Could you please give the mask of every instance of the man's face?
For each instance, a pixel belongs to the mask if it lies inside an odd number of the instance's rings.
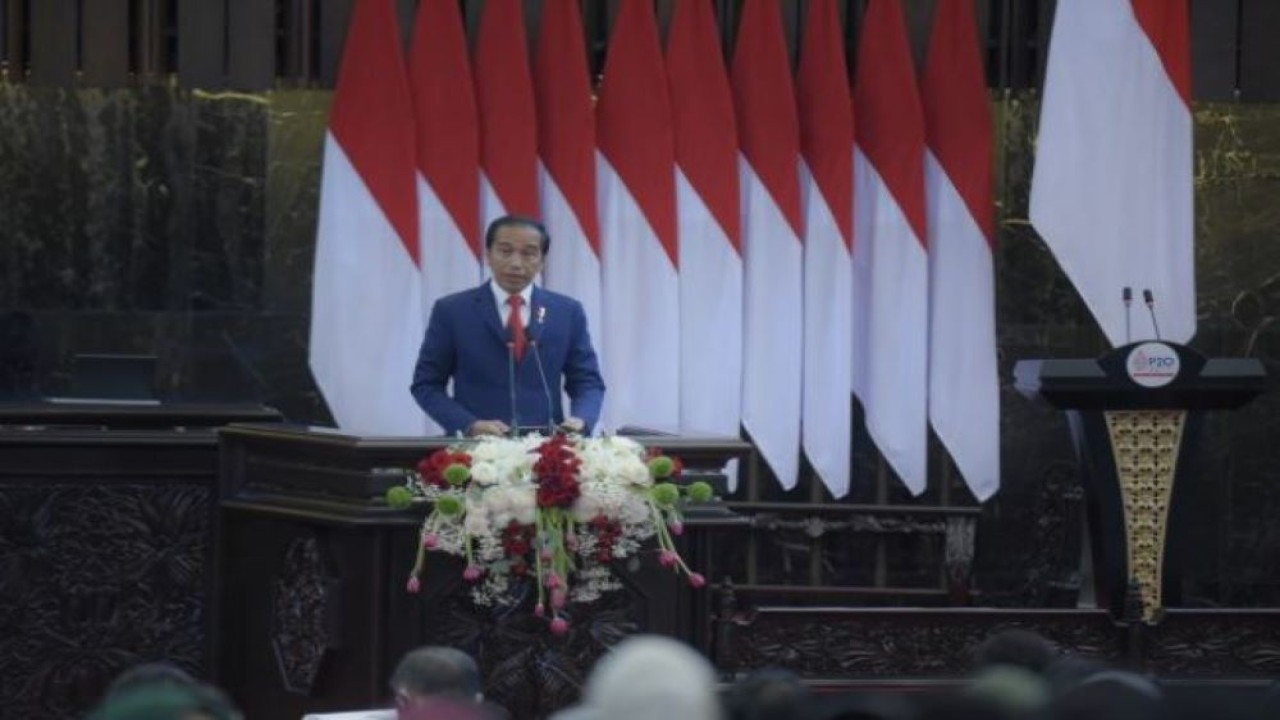
[[[501,226],[495,233],[492,244],[487,250],[487,260],[496,283],[509,294],[517,294],[529,285],[540,271],[544,260],[541,236],[535,228],[519,225]]]

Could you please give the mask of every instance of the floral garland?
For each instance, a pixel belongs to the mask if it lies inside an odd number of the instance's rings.
[[[389,505],[406,508],[416,501],[434,504],[422,525],[417,560],[406,585],[409,592],[418,593],[428,549],[465,557],[464,580],[471,584],[473,598],[482,605],[514,603],[512,582],[536,580],[537,598],[533,613],[549,619],[551,632],[562,634],[569,630],[564,611],[569,602],[589,602],[621,586],[608,567],[612,561],[637,555],[643,542],[656,536],[660,564],[685,574],[692,587],[703,587],[706,578],[686,566],[672,539],[683,532],[682,499],[704,502],[712,498],[712,487],[700,480],[683,487],[675,483],[683,469],[680,461],[620,436],[596,438],[532,435],[520,438],[488,437],[436,451],[422,460],[405,485],[394,487],[386,493]]]

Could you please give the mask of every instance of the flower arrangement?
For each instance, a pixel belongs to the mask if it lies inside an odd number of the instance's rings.
[[[407,582],[408,592],[418,592],[428,549],[465,557],[464,579],[472,585],[472,596],[480,605],[513,603],[513,582],[534,582],[537,592],[534,614],[549,619],[551,632],[561,635],[569,629],[564,611],[569,602],[589,602],[621,586],[608,567],[612,561],[637,555],[645,541],[656,537],[659,563],[685,575],[694,588],[706,584],[702,575],[691,570],[677,552],[673,538],[683,532],[681,507],[685,498],[699,502],[712,499],[712,488],[701,480],[682,487],[675,482],[683,469],[680,461],[623,437],[586,438],[574,435],[530,436],[518,438],[487,437],[436,451],[422,460],[406,484],[387,491],[388,504],[404,508],[417,501],[434,505],[422,524],[416,562]]]

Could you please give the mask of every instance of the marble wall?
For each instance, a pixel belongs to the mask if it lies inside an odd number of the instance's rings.
[[[330,93],[315,91],[213,94],[161,86],[116,90],[37,88],[0,82],[0,396],[55,394],[65,388],[72,354],[83,352],[143,352],[160,356],[163,395],[174,400],[265,401],[296,421],[326,424],[330,419],[307,368],[310,279],[321,152]],[[977,584],[987,603],[1056,604],[1073,592],[1072,564],[1079,548],[1079,492],[1067,429],[1060,413],[1019,396],[1012,388],[1011,368],[1019,358],[1097,355],[1105,344],[1077,296],[1025,219],[1037,106],[1029,95],[998,99],[1000,229],[997,294],[1003,397],[1004,490],[986,509],[978,537]],[[1199,333],[1194,345],[1210,355],[1255,355],[1279,372],[1280,336],[1273,327],[1280,312],[1280,202],[1280,107],[1252,104],[1200,104],[1196,110]],[[1241,412],[1211,418],[1208,429],[1184,575],[1188,603],[1211,605],[1280,604],[1280,528],[1280,487],[1279,398],[1270,394]],[[876,457],[864,438],[857,453],[862,478],[875,476]],[[876,501],[874,482],[861,482],[849,501]],[[940,476],[925,499],[938,501],[946,463],[936,463]],[[765,492],[778,498],[810,495],[808,482],[794,493]],[[888,501],[906,500],[905,492],[890,482]]]

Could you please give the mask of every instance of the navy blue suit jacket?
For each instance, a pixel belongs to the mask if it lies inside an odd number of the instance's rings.
[[[443,297],[434,304],[420,351],[411,390],[418,405],[450,435],[466,431],[475,420],[500,420],[520,426],[546,426],[564,421],[561,388],[571,397],[573,415],[585,421],[588,432],[599,418],[605,387],[591,343],[584,309],[575,299],[534,286],[532,292],[527,337],[537,346],[528,347],[515,368],[516,404],[512,409],[509,376],[509,333],[500,315],[488,281],[475,288]],[[536,366],[539,358],[545,371],[550,398]],[[446,389],[451,378],[453,382],[452,398]]]

